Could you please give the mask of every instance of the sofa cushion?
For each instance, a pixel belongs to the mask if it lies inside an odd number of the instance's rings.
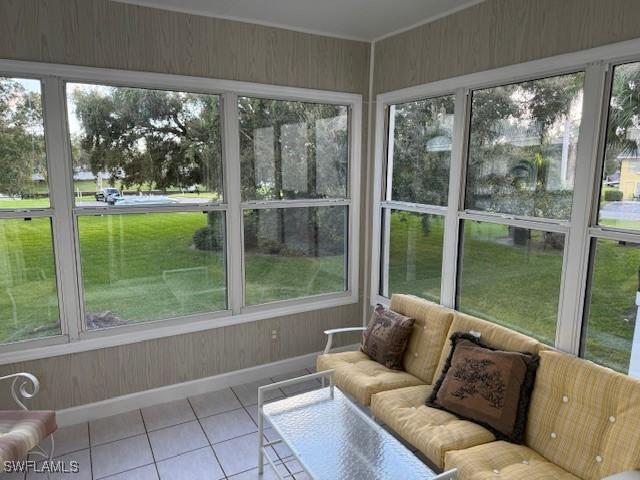
[[[408,372],[422,380],[426,385],[433,382],[435,374],[443,347],[447,340],[448,334],[454,311],[432,302],[411,295],[393,294],[390,301],[390,308],[395,311],[415,320],[412,333],[404,355],[403,362],[404,369]]]
[[[54,411],[33,411],[11,410],[9,411],[0,411],[0,462],[8,461],[12,460],[15,461],[23,459],[27,454],[31,450],[57,429],[56,420]]]
[[[586,480],[596,480],[622,471],[640,469],[640,381],[570,355],[552,351],[542,351],[540,355],[540,364],[532,397],[526,434],[526,444],[554,463],[573,474]]]
[[[498,349],[511,351],[535,353],[546,347],[537,340],[502,326],[463,313],[455,312],[447,337],[448,339],[454,332],[477,332],[481,334],[480,338],[482,342]],[[440,378],[439,377],[447,360],[451,350],[451,345],[447,341],[441,353],[437,369],[436,378]]]
[[[432,462],[440,468],[444,468],[444,456],[447,451],[462,449],[481,444],[494,441],[495,437],[490,431],[475,423],[460,419],[451,413],[424,405],[426,398],[431,392],[432,387],[424,385],[399,389],[376,394],[372,397],[371,408],[373,415],[387,425],[408,442],[419,450]]]
[[[445,460],[445,469],[458,468],[457,480],[580,480],[580,479],[550,462],[530,448],[502,441],[498,441],[477,446],[467,449],[447,452]]]
[[[534,354],[497,350],[485,344],[478,338],[468,333],[458,332],[451,336],[452,350],[441,377],[434,385],[432,393],[427,400],[427,406],[441,408],[459,416],[481,424],[493,432],[498,438],[520,444],[524,442],[524,433],[531,393],[533,388],[538,361],[538,356]]]
[[[344,352],[321,355],[317,358],[317,371],[336,369],[335,382],[342,390],[351,395],[360,403],[366,406],[370,404],[371,395],[382,391],[423,384],[421,380],[407,372],[389,369],[370,359],[364,352],[357,351],[353,352]]]
[[[372,359],[388,368],[396,370],[402,370],[402,359],[410,336],[413,330],[414,319],[393,311],[378,303],[373,312],[371,319],[363,335],[361,350]]]

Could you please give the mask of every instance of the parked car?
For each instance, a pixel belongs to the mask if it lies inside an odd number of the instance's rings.
[[[113,194],[108,196],[106,201],[108,205],[112,206],[116,204],[116,203],[123,202],[125,199],[123,195],[117,194],[115,195]]]
[[[104,188],[106,189],[102,189],[95,194],[96,201],[101,201],[109,203],[108,202],[108,198],[111,196],[121,196],[121,195],[120,191],[116,188]]]

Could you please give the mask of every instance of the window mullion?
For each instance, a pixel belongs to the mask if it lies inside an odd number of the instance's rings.
[[[279,200],[257,201],[241,202],[240,206],[244,209],[250,209],[254,210],[265,209],[302,208],[317,207],[348,206],[352,204],[351,199],[311,199],[307,200]]]
[[[454,121],[448,195],[448,205],[445,219],[441,289],[441,304],[451,308],[455,308],[456,298],[456,286],[460,222],[458,218],[458,213],[463,207],[463,198],[465,181],[464,177],[465,145],[468,134],[467,122],[469,117],[467,111],[468,89],[459,89],[455,96]]]
[[[593,202],[598,146],[598,137],[603,100],[606,66],[603,62],[588,65],[585,71],[584,97],[582,119],[578,138],[577,153],[571,220],[565,248],[556,339],[556,347],[569,353],[578,354],[579,350],[589,251],[589,239],[588,230]]]
[[[244,302],[244,276],[243,261],[244,253],[243,232],[243,215],[241,203],[241,185],[238,112],[237,100],[238,96],[234,93],[225,93],[223,99],[223,146],[225,185],[224,184],[225,201],[228,206],[226,218],[227,232],[227,288],[228,308],[235,314],[241,313]]]
[[[68,140],[64,88],[64,82],[58,78],[48,77],[43,80],[44,102],[44,120],[51,200],[54,210],[52,223],[62,332],[72,340],[77,340],[83,327],[76,255],[76,239],[73,212],[72,161]]]
[[[386,126],[386,122],[385,115],[388,115],[388,110],[385,106],[384,102],[378,97],[376,103],[374,158],[374,177],[372,205],[372,227],[371,258],[369,302],[373,304],[376,302],[380,294],[381,279],[380,272],[380,263],[382,255],[382,250],[381,233],[383,212],[381,207],[381,203],[383,198],[383,179],[385,175],[385,159],[384,161],[386,142],[385,138]]]

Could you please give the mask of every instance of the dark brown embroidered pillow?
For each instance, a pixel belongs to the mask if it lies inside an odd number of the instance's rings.
[[[391,369],[402,370],[402,358],[413,328],[414,319],[402,315],[386,308],[379,303],[374,310],[372,317],[363,335],[361,350],[373,360]]]
[[[483,344],[476,336],[467,333],[457,332],[451,336],[452,349],[445,365],[441,376],[426,402],[428,406],[444,409],[458,416],[478,423],[490,430],[500,439],[519,444],[523,443],[529,404],[539,360],[538,356],[533,354],[498,350]]]

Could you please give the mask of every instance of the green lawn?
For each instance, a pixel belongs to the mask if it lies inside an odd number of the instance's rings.
[[[0,341],[12,341],[55,334],[60,332],[58,325],[59,312],[57,304],[55,275],[51,237],[51,227],[49,218],[35,218],[29,221],[20,219],[12,220],[4,220],[0,222]]]
[[[193,246],[192,233],[206,225],[207,217],[200,213],[145,214],[82,216],[79,220],[86,313],[110,312],[127,321],[146,321],[225,309],[225,263],[222,253],[196,250]],[[533,232],[527,246],[513,245],[513,233],[505,226],[468,222],[465,226],[459,303],[461,310],[504,324],[552,344],[554,340],[563,251],[547,243],[541,232]],[[35,218],[31,221],[5,220],[0,223],[0,341],[11,341],[59,333],[55,279],[49,219]],[[598,244],[588,328],[586,356],[623,371],[627,368],[635,321],[635,294],[638,287],[639,248],[604,240]],[[404,212],[393,212],[391,220],[388,285],[390,293],[403,292],[438,300],[440,292],[443,230],[442,218]],[[248,251],[245,261],[246,301],[248,305],[343,290],[345,275],[344,257],[340,255],[314,257],[267,255]]]
[[[483,317],[538,338],[545,343],[553,345],[555,340],[557,314],[562,266],[562,249],[545,246],[543,234],[538,231],[531,231],[529,243],[523,246],[513,245],[512,233],[507,226],[485,223],[465,222],[464,247],[461,263],[462,272],[459,290],[459,306],[461,310]]]
[[[460,266],[462,271],[459,293],[459,308],[463,311],[482,317],[536,337],[549,344],[554,344],[562,262],[562,251],[546,243],[540,232],[532,232],[529,246],[514,246],[507,226],[493,224],[465,222],[464,248]],[[638,270],[640,266],[640,248],[615,242],[601,242],[598,246],[595,267],[585,355],[592,360],[624,372],[628,369],[636,315],[635,297],[638,286]],[[421,214],[396,212],[392,215],[391,244],[389,271],[389,291],[411,293],[437,301],[439,297],[443,235],[442,220],[432,217],[428,230],[424,230]]]
[[[86,313],[102,313],[109,311],[123,320],[135,322],[160,319],[226,309],[225,276],[225,262],[221,252],[199,251],[193,247],[192,234],[206,225],[207,217],[199,213],[138,214],[79,217],[79,231]],[[0,222],[0,271],[5,273],[0,278],[0,341],[12,341],[59,333],[56,290],[49,220],[37,218],[31,221],[13,220]],[[246,293],[247,305],[344,290],[344,256],[327,256],[312,258],[298,256],[283,257],[249,253],[245,259],[247,284]]]
[[[436,302],[440,300],[443,235],[444,229],[442,217],[399,211],[392,211],[391,216],[391,226],[390,237],[388,293],[404,293],[413,294]],[[423,228],[423,222],[428,223],[428,229]]]
[[[51,205],[48,198],[20,199],[7,198],[2,197],[4,198],[0,198],[0,209],[15,209],[42,208],[47,208]]]
[[[120,318],[129,321],[140,321],[160,319],[225,309],[224,272],[224,261],[221,252],[199,251],[192,247],[192,233],[206,225],[207,217],[201,213],[168,213],[164,214],[135,214],[80,217],[78,223],[85,301],[85,313],[112,312]]]
[[[601,218],[599,221],[600,225],[614,227],[623,229],[634,230],[640,230],[640,221],[632,220],[617,219]]]
[[[626,372],[629,365],[630,354],[633,338],[637,308],[635,304],[635,298],[638,287],[638,273],[640,265],[640,248],[629,244],[625,245],[614,241],[602,240],[597,243],[592,288],[592,300],[590,308],[585,356],[599,363],[604,363],[618,370]]]

